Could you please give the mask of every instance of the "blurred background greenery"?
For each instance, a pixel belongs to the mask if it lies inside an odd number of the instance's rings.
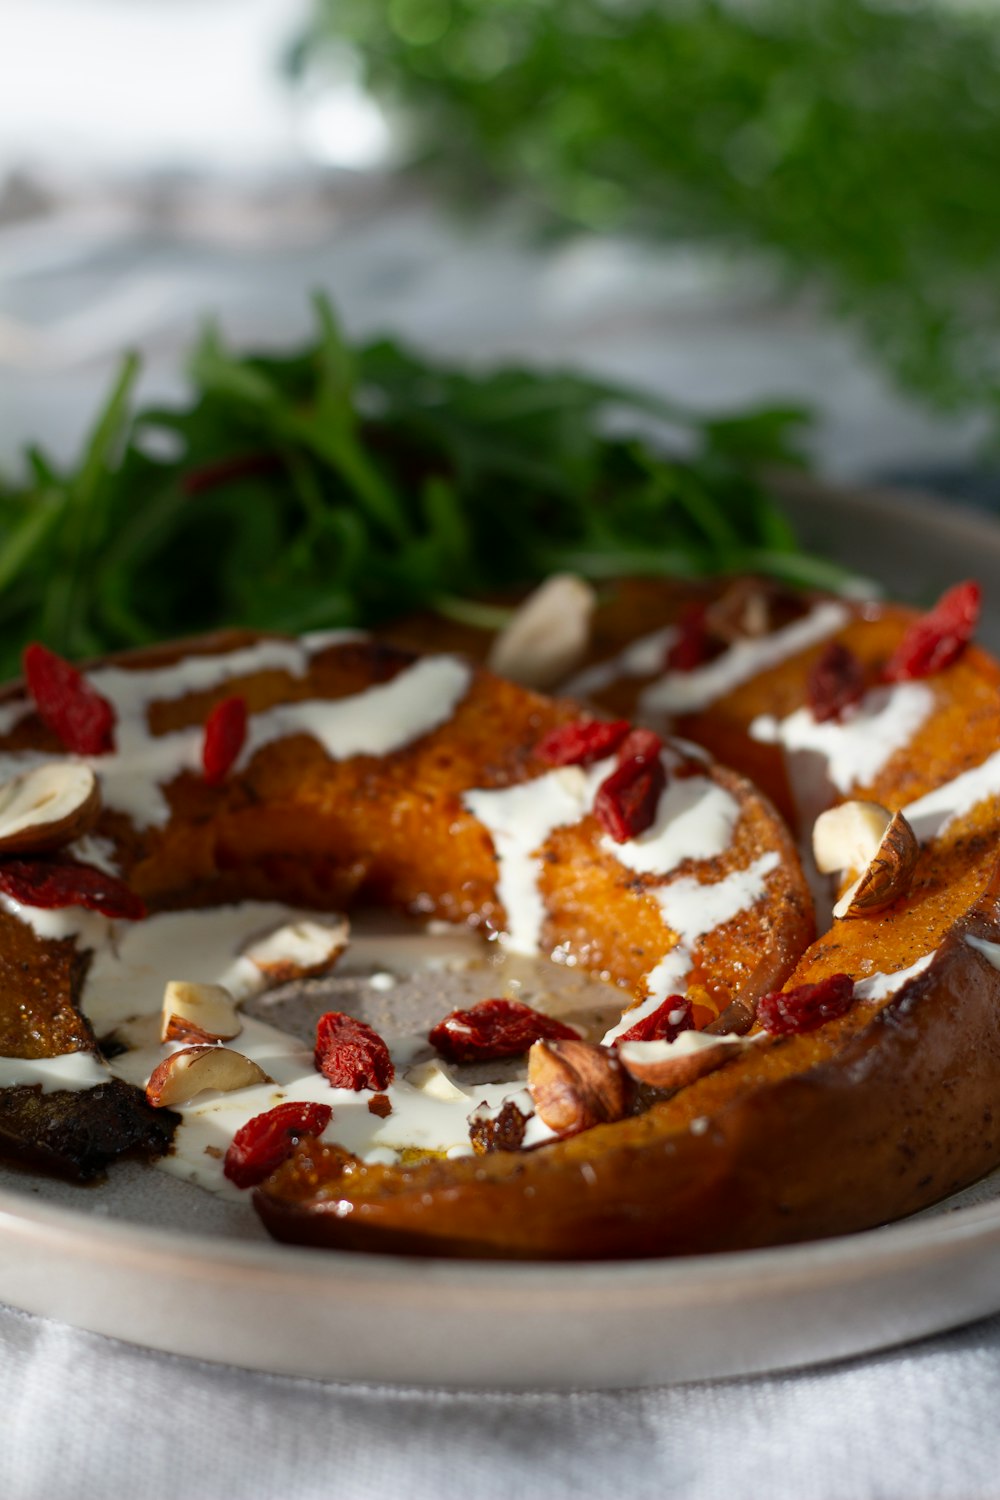
[[[362,59],[365,80],[394,115],[410,166],[437,174],[470,206],[515,193],[545,227],[636,231],[662,241],[712,243],[766,257],[791,276],[817,286],[837,313],[857,323],[875,354],[904,387],[943,407],[985,410],[1000,437],[1000,18],[995,3],[924,3],[914,0],[503,0],[319,0],[311,26],[292,56],[293,68],[347,45]]]

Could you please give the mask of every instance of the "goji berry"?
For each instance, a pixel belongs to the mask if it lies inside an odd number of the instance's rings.
[[[332,1086],[359,1091],[365,1089],[384,1090],[393,1080],[395,1072],[386,1043],[369,1025],[344,1013],[328,1012],[318,1019],[314,1058],[316,1069],[325,1076]]]
[[[615,842],[623,843],[645,831],[654,822],[660,797],[666,785],[666,774],[660,754],[661,743],[656,735],[647,730],[633,730],[621,746],[619,765],[598,787],[594,801],[594,813],[604,829]]]
[[[860,700],[865,691],[865,676],[863,664],[852,651],[840,642],[834,641],[829,643],[811,668],[807,682],[807,702],[816,722],[839,721],[846,710]]]
[[[591,763],[613,753],[628,736],[631,727],[627,719],[610,722],[595,720],[577,720],[549,731],[536,746],[536,753],[540,759],[553,766]]]
[[[0,860],[0,891],[24,905],[47,909],[81,906],[109,917],[136,920],[146,916],[145,904],[120,880],[88,864],[54,859],[12,859]]]
[[[836,973],[816,983],[803,985],[789,991],[772,993],[761,998],[757,1007],[757,1016],[767,1031],[777,1035],[795,1034],[814,1030],[827,1021],[843,1015],[849,1010],[853,1000],[854,982],[846,973]]]
[[[116,718],[113,706],[93,688],[84,675],[70,663],[39,643],[32,643],[25,648],[22,661],[27,687],[42,720],[56,735],[67,750],[82,755],[100,755],[114,750],[114,729]]]
[[[560,1021],[540,1013],[523,1003],[499,999],[486,999],[467,1009],[454,1010],[431,1030],[428,1040],[441,1055],[457,1063],[491,1061],[518,1056],[527,1052],[535,1041],[542,1039],[578,1039],[578,1033]]]
[[[694,1028],[693,1007],[684,996],[674,995],[667,998],[655,1011],[638,1021],[628,1030],[615,1038],[615,1045],[625,1042],[673,1041],[680,1033]]]
[[[237,1131],[226,1153],[223,1167],[224,1175],[238,1187],[245,1188],[258,1184],[288,1158],[302,1137],[319,1135],[329,1124],[334,1111],[326,1104],[286,1102],[254,1117]]]
[[[680,672],[690,671],[704,664],[711,657],[713,644],[706,618],[706,605],[696,604],[685,609],[678,622],[678,634],[667,650],[665,658],[665,666],[668,670]]]
[[[242,696],[233,696],[223,700],[212,709],[205,723],[202,757],[205,781],[210,785],[217,785],[221,783],[235,762],[245,742],[247,731],[247,702]]]
[[[660,736],[650,729],[639,727],[631,730],[619,747],[618,755],[619,763],[635,758],[650,761],[658,761],[663,749],[663,744]]]
[[[944,669],[959,656],[973,635],[979,619],[981,592],[978,583],[970,580],[954,586],[943,595],[933,609],[912,624],[905,633],[883,670],[884,681],[895,682],[921,678]]]

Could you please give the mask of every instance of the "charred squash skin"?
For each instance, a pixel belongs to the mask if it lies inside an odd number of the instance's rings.
[[[153,911],[253,897],[335,909],[362,901],[499,930],[507,919],[497,893],[498,864],[489,833],[463,806],[463,793],[472,787],[503,788],[549,771],[534,751],[544,732],[579,715],[577,704],[544,698],[477,669],[451,720],[392,754],[331,760],[316,741],[303,735],[262,746],[244,770],[213,787],[188,770],[163,788],[171,811],[168,825],[139,832],[116,812],[105,810],[96,831],[114,843],[125,878]],[[556,832],[546,847],[542,892],[547,911],[541,944],[594,971],[610,970],[623,989],[622,1003],[644,994],[643,978],[672,943],[655,897],[656,875],[636,875],[602,848],[598,821],[590,815]],[[812,935],[811,904],[792,841],[767,802],[736,774],[693,761],[676,771],[713,777],[741,808],[731,847],[718,861],[687,861],[681,873],[714,881],[766,851],[777,851],[780,866],[767,878],[767,897],[701,941],[695,963],[713,975],[721,1009],[767,955],[783,978],[791,971]],[[42,1094],[38,1089],[0,1090],[0,1154],[72,1176],[89,1176],[121,1151],[163,1151],[171,1131],[165,1111],[152,1132],[144,1095],[121,1084],[102,1102],[100,1091]],[[15,916],[0,912],[0,1022],[1,1056],[46,1057],[95,1047],[91,1031],[77,1004],[86,958],[71,941],[43,942]],[[253,712],[305,698],[341,699],[394,677],[415,661],[411,653],[357,638],[320,650],[303,678],[272,670],[230,680],[214,690],[151,705],[147,717],[154,735],[202,724],[217,701],[240,692]],[[123,668],[163,666],[193,654],[222,654],[255,644],[258,636],[232,632],[114,659]],[[33,748],[61,755],[60,746],[33,714],[0,743],[0,749]]]
[[[909,892],[877,916],[838,922],[804,954],[788,987],[844,971],[857,978],[901,971],[929,956],[928,965],[882,1002],[857,1000],[848,1014],[806,1035],[761,1039],[709,1075],[634,1117],[537,1150],[398,1168],[366,1165],[309,1141],[256,1192],[256,1206],[271,1233],[281,1239],[348,1249],[488,1258],[575,1259],[686,1254],[757,1247],[855,1231],[917,1211],[970,1183],[1000,1163],[1000,973],[967,939],[1000,943],[1000,798],[992,796],[956,820],[923,851]],[[974,646],[946,671],[926,680],[936,705],[908,748],[851,795],[876,799],[895,809],[985,760],[1000,744],[1000,667]],[[748,726],[760,712],[783,716],[802,705],[808,673],[821,645],[761,675],[702,714],[677,721],[678,730],[736,755],[749,742]],[[839,635],[874,670],[889,656],[915,613],[888,607],[857,612]],[[635,682],[601,699],[609,712],[632,712],[637,698]],[[766,750],[764,783],[788,801],[777,751]]]

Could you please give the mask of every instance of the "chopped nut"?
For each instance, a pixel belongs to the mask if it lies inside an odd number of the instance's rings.
[[[368,1109],[371,1114],[383,1119],[392,1114],[392,1103],[387,1094],[377,1093],[371,1096],[368,1101]]]
[[[224,986],[212,984],[202,984],[184,981],[170,981],[166,986],[162,1005],[160,1041],[187,1041],[207,1043],[232,1039],[241,1033],[242,1025],[233,997]]]
[[[72,762],[55,762],[40,766],[12,778],[0,786],[0,853],[40,852],[61,847],[89,831],[94,825],[100,813],[101,801],[98,780],[89,766]]]
[[[571,1134],[598,1124],[620,1119],[630,1112],[634,1089],[614,1050],[580,1041],[560,1040],[542,1040],[533,1045],[529,1054],[528,1085],[538,1115],[549,1128],[561,1134]]]
[[[860,876],[834,906],[834,916],[840,918],[872,914],[882,910],[907,890],[919,852],[919,844],[911,826],[900,811],[894,815],[877,803],[850,800],[820,815],[813,829],[814,858],[821,873],[861,870]]]
[[[342,914],[334,913],[326,917],[309,917],[281,925],[252,942],[228,968],[220,978],[238,1003],[285,983],[325,974],[331,970],[348,945],[350,929],[348,919]]]
[[[530,688],[543,689],[553,686],[580,665],[589,645],[591,621],[596,601],[594,589],[581,578],[571,574],[558,574],[550,577],[526,599],[493,643],[488,660],[489,667],[498,674]]]
[[[404,1075],[405,1081],[428,1096],[444,1102],[456,1102],[470,1097],[457,1083],[437,1059],[432,1059],[408,1069]]]
[[[248,948],[243,955],[259,970],[269,987],[325,973],[335,964],[348,945],[350,928],[346,916],[336,914],[325,920],[305,919],[282,926]]]
[[[175,1052],[161,1062],[151,1075],[146,1087],[147,1101],[155,1107],[166,1107],[186,1103],[200,1093],[211,1090],[228,1092],[274,1081],[254,1062],[236,1051],[218,1046],[191,1046]]]
[[[636,1080],[660,1089],[676,1089],[687,1085],[717,1068],[736,1052],[751,1044],[736,1034],[712,1034],[696,1031],[681,1032],[673,1041],[632,1042],[619,1045],[618,1054],[624,1068]]]
[[[901,812],[896,812],[876,853],[862,876],[834,907],[834,916],[848,918],[881,912],[908,889],[920,849],[919,843],[910,824]]]
[[[858,800],[849,800],[825,811],[815,821],[812,839],[816,868],[823,874],[853,870],[863,870],[873,858],[892,819],[892,813],[879,803]]]
[[[763,578],[742,577],[735,580],[720,597],[706,607],[704,624],[711,636],[728,645],[744,640],[758,639],[771,633],[788,618],[803,613],[802,599],[774,582]]]

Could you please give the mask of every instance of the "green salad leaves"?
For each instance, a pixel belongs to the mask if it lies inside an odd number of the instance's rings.
[[[644,395],[574,374],[505,369],[478,375],[427,361],[384,339],[352,348],[342,339],[329,304],[317,299],[318,334],[308,347],[282,357],[233,354],[209,329],[191,360],[192,398],[183,408],[135,408],[131,397],[138,362],[127,358],[76,468],[64,473],[36,447],[26,453],[26,475],[0,486],[0,673],[15,673],[24,642],[35,638],[74,658],[232,624],[285,631],[344,625],[375,625],[414,608],[433,608],[462,619],[477,615],[482,596],[567,568],[598,580],[626,573],[690,575],[720,570],[762,570],[803,582],[835,585],[843,574],[803,554],[758,474],[767,465],[794,462],[805,416],[798,409],[766,409],[726,420],[699,417]],[[661,441],[623,433],[668,423],[679,457],[664,453]]]

